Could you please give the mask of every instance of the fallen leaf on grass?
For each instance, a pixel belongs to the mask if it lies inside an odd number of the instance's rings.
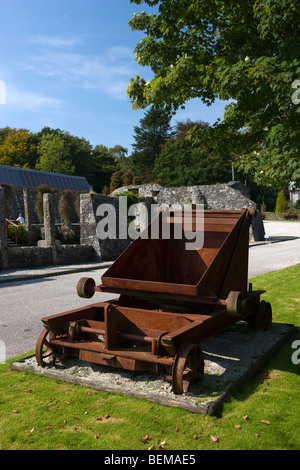
[[[216,436],[212,435],[211,434],[211,439],[215,442],[217,442],[219,440]]]
[[[149,447],[148,450],[151,450],[155,447],[153,445]]]
[[[145,443],[146,443],[149,437],[149,434],[148,434],[143,438],[140,440]]]
[[[159,450],[165,450],[165,447],[164,447],[166,443],[165,439],[164,441],[162,441],[159,445]]]
[[[12,413],[19,413],[19,410],[12,410]]]
[[[246,415],[242,417],[242,419],[247,420],[248,418],[248,416]]]
[[[241,429],[242,426],[239,424],[237,425],[235,425],[236,430],[237,429]]]
[[[96,435],[95,434],[94,439],[99,439],[99,437],[100,436]]]
[[[269,425],[271,424],[270,421],[266,420],[261,420],[262,423]]]
[[[64,402],[69,405],[70,405],[70,402],[66,401]]]
[[[33,433],[35,429],[34,427],[33,427],[30,432],[29,434]]]

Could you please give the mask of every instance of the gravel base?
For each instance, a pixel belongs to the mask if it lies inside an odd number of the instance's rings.
[[[114,393],[140,398],[145,398],[153,402],[167,406],[178,406],[194,413],[214,414],[224,400],[262,367],[265,362],[285,343],[295,330],[294,325],[280,324],[273,324],[271,329],[266,332],[256,332],[251,329],[246,322],[239,322],[215,337],[201,344],[205,359],[204,379],[196,381],[194,385],[190,386],[188,392],[181,395],[174,395],[170,383],[163,380],[155,374],[131,372],[71,359],[42,368],[38,366],[34,355],[22,361],[12,363],[11,370],[25,370],[72,383]]]

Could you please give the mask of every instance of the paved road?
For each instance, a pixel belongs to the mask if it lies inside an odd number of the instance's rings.
[[[82,299],[77,296],[76,287],[78,280],[84,276],[93,277],[98,285],[105,269],[79,273],[67,274],[24,281],[11,282],[0,285],[0,341],[5,345],[6,359],[34,350],[37,339],[42,329],[41,317],[59,313],[96,302],[107,300],[116,297],[111,294],[95,294],[94,298],[90,300]],[[249,247],[249,278],[271,271],[281,269],[288,266],[300,263],[300,238],[296,240],[283,241],[278,243],[262,244]],[[270,236],[300,236],[300,223],[291,223],[265,222],[266,233]]]
[[[264,221],[265,234],[271,239],[281,240],[281,237],[299,237],[298,239],[292,240],[287,240],[274,243],[269,243],[262,245],[251,246],[249,252],[249,278],[253,277],[300,263],[300,222],[286,222]]]
[[[101,276],[106,270],[96,270],[80,273],[75,273],[15,282],[0,285],[0,296],[1,300],[0,313],[0,340],[5,341],[6,355],[7,358],[14,357],[34,349],[38,337],[43,327],[41,320],[42,317],[51,315],[88,305],[93,302],[96,302],[112,298],[112,294],[100,294],[91,300],[79,298],[76,291],[77,282],[80,278],[86,276],[93,277],[97,283],[100,283]]]

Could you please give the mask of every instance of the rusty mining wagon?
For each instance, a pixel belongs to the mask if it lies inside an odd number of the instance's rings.
[[[147,371],[154,372],[172,383],[172,389],[175,394],[181,394],[187,391],[190,384],[204,374],[204,356],[200,344],[209,338],[216,335],[238,321],[245,320],[258,330],[266,330],[272,322],[271,305],[259,298],[264,291],[252,291],[252,285],[248,283],[248,264],[249,226],[254,213],[252,209],[235,211],[204,210],[204,244],[200,249],[186,250],[185,225],[181,225],[182,237],[174,237],[175,225],[182,222],[179,212],[170,213],[168,220],[171,230],[169,239],[138,236],[109,268],[102,277],[102,283],[98,286],[92,278],[82,278],[77,285],[78,296],[90,298],[97,292],[113,293],[118,297],[106,302],[95,303],[85,307],[51,316],[42,319],[44,328],[36,344],[36,357],[39,365],[44,366],[49,359],[75,357],[83,361],[134,371]],[[191,210],[188,221],[195,225],[196,210]],[[157,220],[162,224],[161,212]]]

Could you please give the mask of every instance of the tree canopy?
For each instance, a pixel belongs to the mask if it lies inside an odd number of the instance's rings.
[[[48,134],[43,136],[40,143],[38,147],[38,152],[40,156],[39,160],[36,165],[36,169],[43,171],[60,173],[65,174],[73,175],[75,171],[75,167],[72,165],[72,161],[71,157],[70,148],[61,136],[52,134]]]
[[[12,129],[8,127],[0,129],[0,164],[5,165],[22,167],[31,169],[34,168],[38,158],[37,146],[39,141],[37,136],[26,129]]]
[[[167,140],[156,160],[154,170],[163,186],[184,186],[203,185],[221,183],[228,183],[231,179],[232,161],[229,154],[223,152],[212,144],[208,139],[206,134],[209,129],[209,124],[201,121],[193,122],[189,119],[186,121],[177,122],[176,129],[174,137]],[[197,130],[197,139],[194,136],[193,130]]]
[[[300,106],[297,93],[300,82],[300,9],[296,0],[244,0],[240,2],[225,2],[221,0],[131,0],[131,3],[143,4],[156,7],[153,15],[143,12],[134,15],[130,22],[131,29],[145,32],[145,36],[135,48],[136,59],[141,66],[149,66],[153,72],[153,79],[147,82],[139,75],[131,80],[127,90],[134,108],[144,108],[153,104],[161,106],[174,113],[190,99],[197,98],[209,106],[218,98],[229,102],[222,121],[217,122],[210,132],[220,140],[225,139],[228,145],[228,132],[230,132],[230,147],[239,155],[238,162],[239,168],[253,176],[256,181],[275,187],[286,187],[291,180],[300,185]]]
[[[134,137],[135,141],[132,146],[133,148],[133,152],[131,156],[131,166],[134,174],[143,178],[144,182],[152,182],[155,177],[154,169],[155,163],[160,153],[163,144],[171,137],[172,133],[170,122],[170,115],[166,113],[164,109],[152,106],[140,121],[140,126],[134,126]]]
[[[127,149],[120,145],[116,145],[111,148],[101,145],[92,146],[89,141],[82,137],[80,138],[60,129],[53,129],[49,127],[44,127],[41,131],[34,133],[27,129],[13,129],[8,127],[0,128],[0,164],[5,165],[78,176],[85,176],[95,191],[99,192],[103,191],[105,187],[109,187],[112,174],[120,168],[124,174],[127,170],[126,165],[128,165],[126,161]]]

